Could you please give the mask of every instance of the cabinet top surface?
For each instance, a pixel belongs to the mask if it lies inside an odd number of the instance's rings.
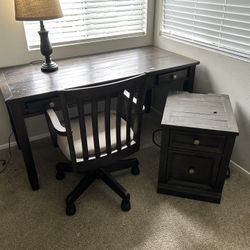
[[[40,64],[19,66],[0,69],[0,87],[4,97],[5,101],[11,101],[23,98],[27,98],[39,95],[50,93],[69,88],[98,84],[109,81],[121,79],[143,73],[154,73],[169,70],[177,70],[189,66],[199,64],[199,62],[195,60],[167,51],[150,46],[131,49],[129,49],[92,55],[60,60],[55,60],[59,66],[59,70],[52,73],[42,73],[40,69],[41,65]]]
[[[238,128],[232,109],[229,97],[228,95],[208,94],[193,94],[186,92],[171,92],[168,96],[161,124],[171,126],[192,128],[219,131],[229,132],[238,134],[239,132]]]

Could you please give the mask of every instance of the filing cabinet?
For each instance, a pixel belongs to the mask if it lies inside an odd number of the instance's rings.
[[[158,192],[190,198],[219,203],[221,198],[224,183],[235,139],[238,134],[238,128],[234,117],[229,98],[227,95],[206,94],[193,94],[185,92],[171,92],[168,96],[162,119],[162,128],[161,151],[158,184]]]

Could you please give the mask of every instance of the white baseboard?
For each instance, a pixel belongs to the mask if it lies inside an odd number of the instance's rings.
[[[43,133],[45,134],[36,135],[29,138],[29,140],[32,141],[30,142],[35,141],[49,137],[51,135],[48,133]],[[6,144],[4,144],[0,145],[0,150],[8,149],[9,145],[7,142]],[[10,147],[14,147],[18,145],[17,144],[16,141],[14,141],[10,143]]]
[[[231,160],[230,163],[231,166],[239,171],[244,174],[248,176],[249,178],[250,176],[250,172],[248,171],[238,164]]]
[[[9,146],[8,142],[7,144],[4,144],[0,145],[0,150],[3,150],[8,148]],[[15,147],[17,145],[16,141],[14,141],[10,143],[10,147]]]

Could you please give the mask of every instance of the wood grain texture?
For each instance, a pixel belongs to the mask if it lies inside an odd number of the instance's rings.
[[[206,94],[193,94],[186,92],[173,92],[169,94],[166,104],[162,121],[162,125],[167,125],[185,127],[200,129],[203,129],[219,131],[230,132],[238,134],[239,132],[237,124],[231,107],[230,100],[228,95]]]
[[[59,60],[57,62],[59,66],[59,71],[48,74],[40,72],[40,64],[34,65],[26,65],[0,69],[0,84],[4,99],[10,101],[22,98],[29,98],[33,96],[41,95],[56,92],[68,88],[73,88],[81,86],[93,85],[125,78],[144,73],[154,74],[167,71],[176,70],[190,66],[199,64],[199,62],[189,58],[184,57],[180,55],[150,46],[124,50],[69,59]]]

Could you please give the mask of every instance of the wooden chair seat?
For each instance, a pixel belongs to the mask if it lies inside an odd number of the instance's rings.
[[[78,162],[83,160],[82,156],[83,154],[81,137],[79,119],[75,118],[71,120],[71,127],[74,146],[76,157]],[[106,156],[106,149],[105,126],[105,113],[101,111],[98,115],[98,129],[100,148],[100,153]],[[89,157],[95,157],[95,152],[94,141],[92,129],[92,120],[90,115],[86,115],[85,118],[86,133],[88,149],[88,153]],[[110,115],[110,134],[111,150],[116,152],[116,112],[111,110]],[[66,135],[57,135],[57,143],[60,149],[65,156],[71,161],[71,157],[69,147],[68,140]],[[124,146],[126,143],[126,130],[127,122],[121,117],[121,146]],[[133,143],[134,132],[130,128],[131,146]]]

